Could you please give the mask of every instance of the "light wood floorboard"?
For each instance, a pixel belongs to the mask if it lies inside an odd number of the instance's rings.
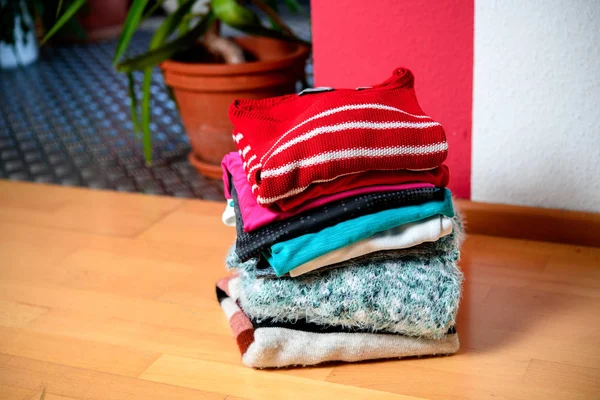
[[[385,398],[461,399],[600,399],[600,249],[589,247],[476,235],[468,235],[460,264],[466,277],[457,325],[462,348],[455,356],[346,364],[336,363],[312,368],[260,371],[244,368],[226,320],[215,298],[214,283],[227,273],[223,265],[226,252],[235,237],[234,229],[221,225],[221,203],[117,193],[0,181],[0,399],[32,400],[127,399],[253,399],[318,398],[360,399]]]

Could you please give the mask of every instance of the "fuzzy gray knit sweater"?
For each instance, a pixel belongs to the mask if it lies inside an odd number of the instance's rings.
[[[441,338],[455,322],[461,291],[463,276],[457,265],[462,237],[462,224],[458,216],[453,219],[454,233],[435,242],[430,251],[393,259],[372,261],[368,259],[350,263],[346,266],[295,278],[271,279],[262,279],[256,276],[256,258],[242,264],[233,251],[227,256],[228,267],[239,269],[241,278],[239,302],[245,313],[255,320],[271,318],[275,321],[292,322],[302,319],[318,324],[388,332],[435,339]]]

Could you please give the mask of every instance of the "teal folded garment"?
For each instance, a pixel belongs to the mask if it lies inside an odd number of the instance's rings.
[[[445,188],[444,199],[439,201],[433,201],[417,205],[401,207],[363,216],[342,222],[315,233],[303,235],[287,241],[277,243],[270,247],[270,252],[262,253],[279,277],[297,267],[327,253],[372,236],[377,233],[405,224],[421,220],[436,215],[454,216],[451,192]]]

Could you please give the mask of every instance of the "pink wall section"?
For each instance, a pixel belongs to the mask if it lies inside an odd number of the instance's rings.
[[[451,188],[457,197],[470,198],[472,95],[474,16],[474,0],[413,0],[409,1],[387,0],[346,0],[340,1],[312,0],[311,9],[315,86],[352,87],[367,86],[384,81],[396,67],[403,66],[412,70],[416,78],[415,83],[418,97],[423,110],[444,125],[450,148],[447,162],[451,172]]]

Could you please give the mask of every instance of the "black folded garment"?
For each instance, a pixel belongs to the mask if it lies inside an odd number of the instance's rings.
[[[250,232],[244,232],[242,215],[239,206],[238,197],[233,184],[230,189],[234,203],[236,218],[236,228],[237,232],[236,253],[242,262],[253,258],[260,257],[260,252],[268,250],[274,243],[292,239],[307,234],[313,233],[347,220],[389,209],[418,204],[443,199],[445,190],[433,187],[409,189],[398,191],[366,194],[333,202],[307,211],[282,221],[277,221],[268,225]]]

